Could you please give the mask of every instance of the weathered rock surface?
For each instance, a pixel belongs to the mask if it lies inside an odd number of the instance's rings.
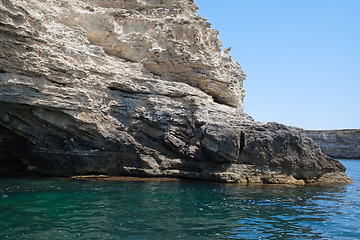
[[[46,0],[2,0],[0,6],[0,154],[0,167],[5,166],[11,173],[11,169],[63,175],[95,174],[185,177],[230,182],[269,183],[350,182],[341,163],[323,154],[320,149],[302,130],[275,123],[257,123],[242,110],[244,73],[227,51],[223,52],[215,30],[209,28],[210,24],[204,18],[195,15],[196,7],[192,0],[153,0]]]
[[[330,156],[335,158],[348,159],[360,159],[360,129],[344,129],[342,130],[307,130],[306,134],[313,139],[322,150],[326,154]]]

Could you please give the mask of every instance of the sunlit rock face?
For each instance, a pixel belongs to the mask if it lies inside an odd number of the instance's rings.
[[[360,159],[360,129],[345,129],[341,130],[307,130],[306,133],[308,136],[314,140],[324,153],[332,157],[342,159]]]
[[[245,75],[238,63],[233,60],[227,51],[223,51],[216,32],[204,18],[196,15],[196,5],[190,0],[79,0],[3,0],[0,5],[0,152],[6,152],[6,157],[0,158],[0,166],[6,165],[8,169],[22,169],[26,172],[35,172],[56,175],[91,174],[185,177],[228,182],[261,183],[290,183],[301,184],[313,182],[351,182],[345,174],[345,168],[337,161],[324,155],[311,139],[302,130],[275,123],[258,123],[242,111],[242,105],[244,94],[243,83]]]

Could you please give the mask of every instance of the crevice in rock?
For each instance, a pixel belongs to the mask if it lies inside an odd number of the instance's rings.
[[[128,91],[123,89],[121,89],[117,87],[112,86],[108,86],[107,88],[112,91],[118,91],[129,94],[133,94],[137,92]]]
[[[61,83],[63,82],[56,81],[53,79],[48,78],[45,80],[47,80],[52,83],[53,83],[57,86],[61,87],[65,87],[66,85],[66,83]]]
[[[239,155],[241,154],[245,146],[245,134],[242,130],[241,132],[240,137],[240,144]]]
[[[272,183],[268,178],[264,177],[261,178],[262,183],[267,184],[271,184]]]
[[[182,94],[178,95],[174,94],[175,95],[169,94],[161,94],[152,92],[138,91],[129,90],[118,87],[112,86],[108,86],[107,88],[112,91],[117,91],[126,94],[127,96],[130,95],[135,95],[133,94],[139,95],[143,95],[158,96],[163,97],[178,98],[182,98],[187,96],[186,94]],[[135,97],[130,97],[133,98]]]
[[[231,108],[231,105],[229,105],[226,103],[220,100],[221,99],[214,95],[211,95],[205,92],[207,94],[212,97],[214,102],[220,104],[227,105],[225,106],[230,106]],[[198,88],[201,90],[203,89]]]

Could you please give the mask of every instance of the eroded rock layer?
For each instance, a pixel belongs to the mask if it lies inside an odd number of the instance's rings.
[[[257,123],[242,110],[244,73],[227,51],[223,52],[216,32],[205,19],[195,14],[196,6],[191,0],[105,0],[46,0],[3,0],[0,5],[0,152],[3,156],[0,165],[12,169],[56,175],[87,174],[92,173],[118,175],[187,177],[228,182],[270,183],[350,182],[343,165],[324,154],[302,130],[275,123]]]
[[[335,158],[346,159],[360,159],[360,129],[345,129],[341,130],[307,130],[306,133],[309,137],[313,139],[325,154]]]

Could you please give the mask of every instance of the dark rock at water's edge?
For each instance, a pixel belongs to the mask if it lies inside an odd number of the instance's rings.
[[[2,175],[17,175],[23,173],[35,173],[51,175],[95,175],[99,174],[119,176],[177,177],[203,179],[224,182],[261,183],[287,183],[300,184],[326,182],[346,183],[351,181],[345,173],[345,167],[339,162],[323,154],[318,146],[300,129],[286,126],[276,123],[257,123],[242,110],[244,73],[227,51],[223,51],[216,32],[204,18],[195,15],[196,7],[192,0],[164,0],[114,1],[84,0],[41,1],[4,0],[0,6],[0,164]]]
[[[360,159],[360,129],[343,129],[341,130],[307,130],[306,134],[313,139],[322,150],[326,154],[330,156],[335,158],[346,159]]]

